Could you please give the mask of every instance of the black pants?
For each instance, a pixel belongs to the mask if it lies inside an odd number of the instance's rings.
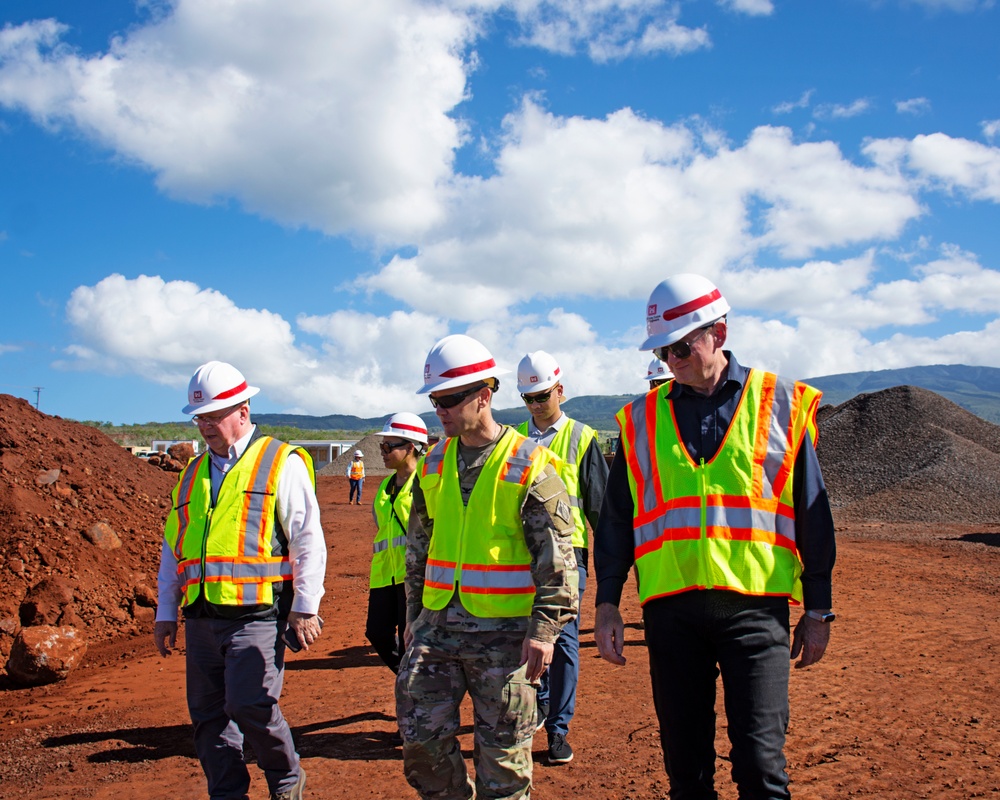
[[[394,673],[398,671],[400,660],[404,651],[403,638],[406,620],[405,584],[398,583],[385,587],[370,589],[366,627],[366,637],[373,646],[381,659]]]
[[[786,598],[747,597],[730,591],[696,590],[647,602],[643,614],[655,706],[672,800],[714,800],[716,680],[721,672],[731,751],[732,776],[741,800],[786,800],[790,797],[783,750],[788,721],[789,637],[789,612]]]

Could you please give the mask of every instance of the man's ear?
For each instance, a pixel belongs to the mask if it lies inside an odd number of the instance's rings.
[[[727,340],[728,327],[726,320],[720,320],[714,325],[713,334],[718,348],[722,348]]]

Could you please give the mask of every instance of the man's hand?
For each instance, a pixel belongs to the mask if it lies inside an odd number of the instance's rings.
[[[554,651],[554,644],[541,642],[526,636],[523,643],[520,664],[526,666],[526,677],[529,682],[534,682],[540,679],[542,675],[552,662]]]
[[[625,665],[627,660],[623,655],[624,639],[624,624],[618,607],[614,604],[605,602],[597,606],[595,621],[595,640],[600,656],[614,665]]]
[[[320,637],[321,629],[318,615],[314,614],[308,614],[291,611],[288,616],[288,625],[294,632],[303,648],[308,651],[310,646]]]
[[[156,621],[154,627],[154,631],[153,635],[155,644],[161,656],[165,657],[172,655],[172,650],[176,645],[176,641],[178,630],[178,623],[175,621]]]
[[[795,668],[804,668],[812,665],[820,661],[824,654],[829,641],[831,624],[816,620],[803,614],[795,626],[790,654],[792,661],[801,654],[801,658],[795,664]]]

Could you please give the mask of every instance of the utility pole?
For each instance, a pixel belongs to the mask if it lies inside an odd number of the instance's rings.
[[[36,400],[35,405],[37,410],[39,409],[40,393],[44,387],[37,386],[32,388],[36,395]]]

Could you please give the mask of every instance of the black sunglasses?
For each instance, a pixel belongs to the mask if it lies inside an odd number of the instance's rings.
[[[382,453],[387,454],[393,451],[393,450],[405,447],[411,443],[405,441],[394,443],[390,443],[383,441],[379,444],[379,448]]]
[[[429,396],[430,402],[434,408],[439,408],[449,409],[458,405],[474,394],[489,386],[484,382],[463,391],[452,394],[439,397]]]
[[[658,348],[653,350],[654,354],[662,361],[666,362],[668,354],[672,355],[677,359],[685,359],[691,355],[691,346],[697,342],[706,335],[706,333],[714,327],[714,323],[699,329],[701,332],[691,340],[685,341],[680,341],[673,344]]]
[[[539,404],[547,402],[559,384],[552,387],[549,391],[544,393],[531,395],[522,393],[521,397],[527,406],[537,402]]]

